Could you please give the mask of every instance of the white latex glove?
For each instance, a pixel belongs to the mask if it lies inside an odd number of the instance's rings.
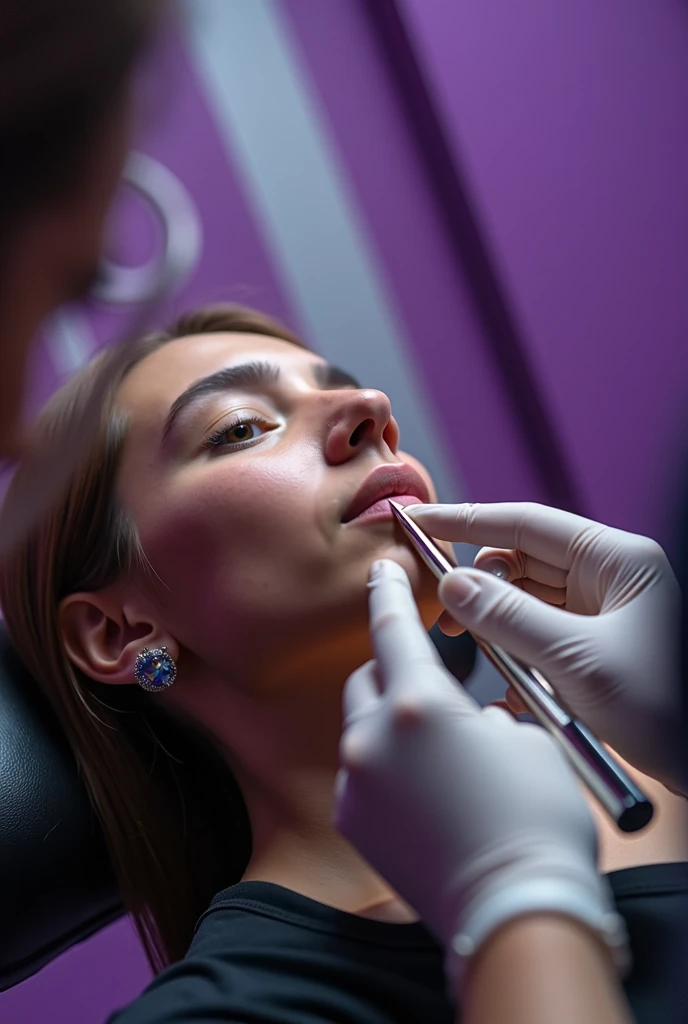
[[[337,781],[335,820],[339,829],[417,912],[448,950],[446,964],[451,975],[505,920],[539,911],[561,913],[579,919],[604,936],[620,953],[625,950],[625,932],[613,910],[606,882],[596,874],[596,830],[578,784],[554,741],[539,727],[517,723],[508,713],[495,707],[483,711],[445,669],[423,627],[405,573],[395,562],[381,561],[382,573],[371,579],[370,630],[376,659],[356,671],[347,681],[344,698],[345,723],[341,745],[341,770]]]
[[[681,728],[679,661],[680,590],[662,548],[653,541],[552,508],[528,503],[419,506],[406,511],[432,537],[489,546],[478,553],[474,565],[495,571],[501,564],[506,581],[482,571],[459,569],[446,576],[438,590],[448,612],[477,637],[493,642],[543,673],[568,708],[633,765],[681,793],[688,793],[687,754]]]

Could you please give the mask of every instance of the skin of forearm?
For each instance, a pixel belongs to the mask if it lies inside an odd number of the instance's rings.
[[[654,803],[655,812],[652,820],[648,826],[637,833],[622,833],[610,820],[593,797],[584,791],[597,826],[599,847],[598,858],[598,870],[603,873],[640,865],[688,860],[688,801],[665,788],[660,782],[641,773],[615,753],[617,759],[636,783]]]
[[[634,1020],[627,1003],[609,953],[593,933],[573,919],[551,915],[533,915],[509,921],[489,938],[471,961],[457,1003],[461,1007],[456,1019],[463,1024],[558,1024],[633,1024]]]

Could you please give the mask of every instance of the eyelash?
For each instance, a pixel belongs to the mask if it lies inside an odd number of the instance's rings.
[[[265,418],[257,415],[247,414],[234,416],[220,426],[203,441],[202,447],[204,451],[211,451],[223,447],[231,448],[233,450],[240,450],[254,443],[259,438],[252,438],[247,441],[224,445],[223,442],[227,433],[238,426],[243,425],[254,424],[261,425],[267,422]]]

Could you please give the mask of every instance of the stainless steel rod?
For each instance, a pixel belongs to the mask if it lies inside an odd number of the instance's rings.
[[[582,722],[576,719],[558,702],[548,681],[535,669],[522,664],[497,645],[475,637],[478,646],[520,697],[532,716],[552,735],[581,779],[621,831],[634,832],[644,827],[652,818],[654,805],[630,777],[618,761]],[[390,499],[390,505],[397,519],[419,555],[438,580],[455,568],[434,543],[405,513],[402,507]]]

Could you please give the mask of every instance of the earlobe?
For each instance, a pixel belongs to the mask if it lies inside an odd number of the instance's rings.
[[[170,637],[161,632],[157,625],[145,616],[134,615],[111,596],[103,592],[73,594],[63,600],[59,609],[60,625],[67,655],[71,662],[87,676],[102,683],[119,685],[136,683],[134,672],[136,658],[144,647],[158,647],[166,643],[172,656],[176,657],[176,645]]]

